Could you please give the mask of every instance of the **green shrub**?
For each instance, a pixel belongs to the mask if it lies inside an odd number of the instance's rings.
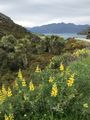
[[[19,71],[18,76],[18,77],[16,80],[12,89],[8,88],[5,89],[4,86],[2,88],[0,92],[0,120],[3,120],[6,114],[7,118],[10,114],[11,118],[13,116],[15,120],[26,120],[30,119],[35,120],[41,119],[44,120],[48,120],[48,119],[52,120],[57,119],[55,120],[62,119],[68,115],[70,111],[70,109],[69,109],[73,104],[73,103],[77,96],[77,92],[75,88],[75,84],[74,82],[76,81],[73,73],[63,69],[63,71],[59,71],[62,69],[56,71],[54,70],[47,69],[44,71],[40,72],[39,68],[37,68],[36,72],[31,75],[31,79],[30,81],[26,81],[24,77],[22,75],[21,71]]]
[[[54,69],[58,68],[61,62],[63,62],[66,67],[70,62],[71,62],[75,60],[76,58],[77,57],[73,56],[74,55],[68,52],[66,53],[65,53],[61,55],[53,57],[52,58],[50,61],[50,65],[49,63],[48,67]]]
[[[82,49],[80,50],[75,50],[73,53],[67,52],[57,56],[52,57],[52,59],[51,59],[49,64],[48,67],[54,69],[58,68],[60,63],[63,62],[65,66],[70,65],[68,64],[76,60],[82,59],[86,57],[90,56],[90,50],[86,49]]]
[[[82,50],[76,50],[73,54],[74,56],[83,58],[89,56],[90,54],[90,50],[84,49],[80,49]]]
[[[72,39],[69,40],[68,39],[65,45],[65,50],[68,51],[72,52],[77,49],[82,49],[88,47],[88,44],[84,41],[83,41]],[[89,46],[90,46],[90,45],[89,44]]]
[[[83,117],[82,120],[89,120],[90,116],[90,101],[89,103],[90,99],[90,91],[89,93],[90,89],[90,56],[85,58],[84,58],[78,61],[74,61],[76,62],[70,64],[70,68],[72,72],[76,72],[77,76],[76,79],[77,77],[76,88],[78,91],[78,92],[80,95],[77,100],[78,100],[77,104],[74,104],[73,108],[75,112],[81,109],[80,108],[80,107],[83,103],[83,111],[81,113]],[[77,105],[78,107],[79,108],[75,110],[74,107],[75,109]]]

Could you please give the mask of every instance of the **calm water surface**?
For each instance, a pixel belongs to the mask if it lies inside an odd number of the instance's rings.
[[[79,38],[84,38],[85,40],[86,36],[87,35],[79,35],[76,33],[61,33],[59,34],[44,34],[47,35],[57,35],[63,37],[64,39],[71,38],[69,37],[74,38],[72,37]]]

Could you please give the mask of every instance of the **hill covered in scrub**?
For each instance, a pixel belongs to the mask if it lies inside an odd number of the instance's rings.
[[[10,20],[12,19],[7,16],[1,13],[0,14],[0,37],[5,36],[3,35],[13,34],[15,37],[20,38],[26,36],[24,35],[32,34],[30,32],[26,32],[28,31],[23,27],[14,23],[13,20]]]

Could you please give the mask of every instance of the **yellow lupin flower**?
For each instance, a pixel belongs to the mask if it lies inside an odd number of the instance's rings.
[[[37,66],[35,72],[38,72],[36,73],[41,72],[41,70],[37,64]]]
[[[14,118],[13,114],[9,114],[9,116],[8,116],[5,114],[4,118],[5,116],[5,120],[14,120]]]
[[[84,108],[88,108],[88,104],[86,103],[84,104],[83,105]]]
[[[22,73],[20,68],[19,70],[18,73],[18,77],[21,81],[23,78]]]
[[[8,89],[9,90],[6,90],[4,85],[2,85],[2,89],[0,91],[0,102],[3,103],[7,97],[8,97],[12,96],[12,92],[9,86]]]
[[[73,84],[75,80],[74,78],[74,74],[72,75],[71,76],[67,81],[68,88],[69,86],[70,88]]]
[[[14,120],[14,118],[13,114],[10,114],[9,116],[9,120]]]
[[[5,116],[5,120],[9,120],[9,117],[5,114],[4,118]]]
[[[25,87],[26,86],[26,82],[24,78],[22,80],[22,86]]]
[[[63,72],[64,70],[64,66],[61,62],[60,67],[60,71]]]
[[[2,92],[5,96],[7,93],[7,92],[4,85],[2,85]]]
[[[8,88],[7,95],[8,97],[12,96],[12,92],[9,86]]]
[[[54,81],[54,77],[52,77],[50,76],[48,81],[50,82],[48,83],[52,83]]]
[[[0,91],[0,103],[4,102],[3,101],[3,95],[1,89]]]
[[[29,87],[30,91],[34,91],[35,90],[34,83],[33,85],[32,80],[29,85]]]
[[[1,105],[4,101],[2,94],[0,92],[0,103]]]
[[[56,85],[55,83],[52,87],[51,96],[56,97],[58,93],[58,90]]]
[[[4,102],[4,100],[5,100],[7,96],[7,92],[4,85],[2,85],[2,88],[0,92],[1,96],[1,101]]]
[[[71,79],[72,77],[74,80],[75,73],[71,75]]]
[[[18,80],[15,80],[14,85],[17,89],[19,87],[17,81]]]
[[[0,89],[0,101],[2,96],[2,91]]]

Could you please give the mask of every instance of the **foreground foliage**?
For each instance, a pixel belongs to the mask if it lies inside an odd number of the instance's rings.
[[[90,116],[90,107],[89,103],[90,97],[89,99],[90,93],[89,95],[90,87],[90,74],[89,76],[90,70],[90,51],[88,48],[90,47],[88,43],[83,42],[69,39],[71,40],[65,41],[64,39],[57,36],[47,36],[43,38],[33,39],[29,36],[25,36],[27,37],[21,39],[17,39],[13,36],[12,35],[8,35],[1,38],[0,43],[0,120],[56,120],[89,120]]]
[[[63,55],[67,54],[66,57],[68,56],[69,59],[69,55],[74,52],[74,51],[78,49],[82,49],[87,47],[90,46],[90,44],[80,41],[79,41],[72,39],[68,40],[64,40],[62,37],[56,36],[43,36],[43,38],[39,36],[37,38],[35,34],[33,38],[31,35],[27,35],[23,38],[16,38],[12,35],[5,35],[7,36],[3,36],[0,40],[0,85],[4,84],[2,83],[10,84],[13,82],[17,72],[19,68],[26,71],[25,75],[27,73],[28,73],[29,68],[32,72],[35,69],[36,65],[40,65],[43,70],[47,64],[49,64],[50,59],[54,56],[60,56],[63,58],[64,58]]]
[[[60,120],[60,119],[64,120],[68,119],[75,120],[89,120],[89,108],[89,101],[87,101],[88,97],[86,92],[87,99],[85,99],[83,98],[84,92],[81,86],[79,83],[79,80],[81,83],[82,79],[82,75],[85,69],[81,62],[78,62],[78,67],[81,66],[83,70],[82,71],[80,74],[77,68],[76,70],[77,63],[71,67],[73,65],[70,65],[70,67],[65,68],[65,67],[62,62],[57,70],[47,68],[44,70],[42,72],[39,66],[37,66],[35,72],[31,74],[31,76],[30,80],[26,80],[24,76],[23,75],[21,70],[19,70],[18,75],[18,76],[15,81],[12,88],[9,87],[7,88],[3,85],[0,91],[0,120],[8,120],[6,119],[15,120],[29,120],[27,119],[36,120]],[[88,80],[88,76],[86,77],[86,85]],[[88,93],[89,88],[86,87],[85,89],[86,91],[86,88]],[[88,73],[90,69],[87,68],[86,70]],[[81,91],[78,89],[81,87]],[[85,81],[84,79],[82,80]],[[74,67],[75,65],[75,69]]]

